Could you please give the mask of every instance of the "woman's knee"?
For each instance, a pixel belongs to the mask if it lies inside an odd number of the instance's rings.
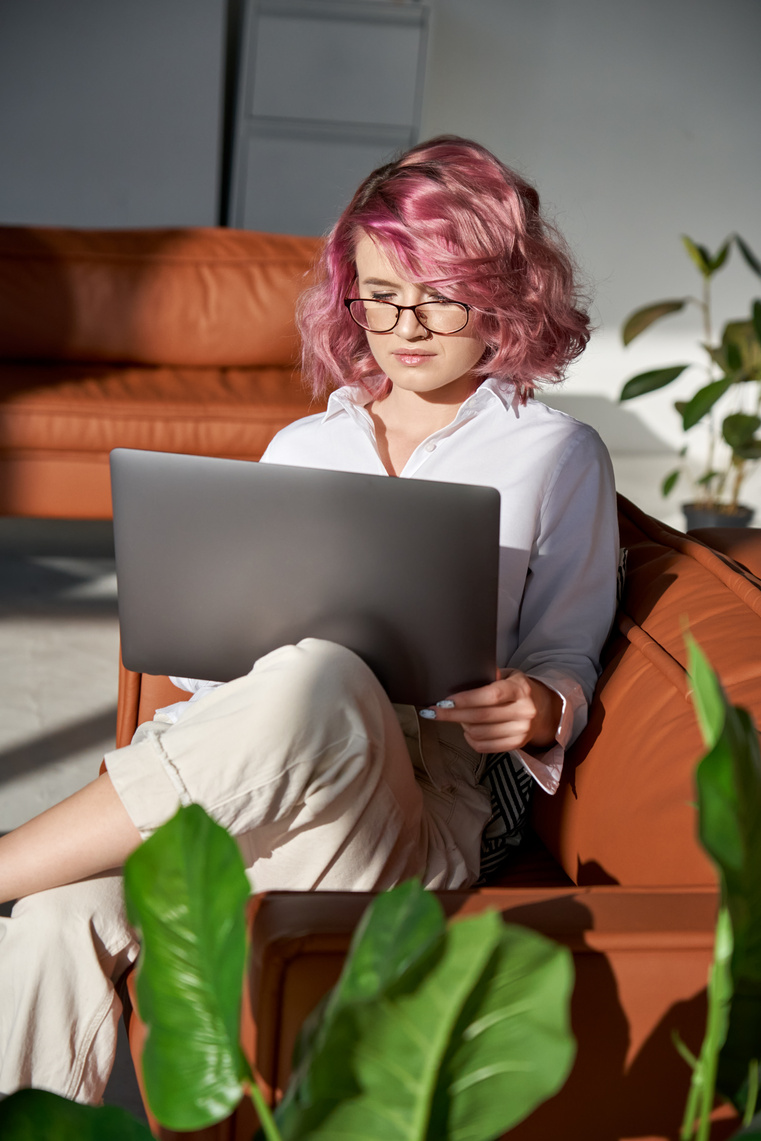
[[[268,669],[283,669],[287,671],[289,684],[295,700],[308,699],[326,705],[338,694],[345,700],[354,696],[360,699],[383,693],[382,687],[370,667],[353,651],[335,642],[316,638],[306,638],[294,645],[284,646],[257,662],[252,674]]]
[[[121,876],[113,871],[81,881],[54,888],[24,897],[15,904],[10,922],[16,925],[22,924],[32,932],[37,946],[47,945],[53,951],[84,941],[87,945],[93,944],[98,955],[119,953],[136,939],[128,924],[124,908]]]

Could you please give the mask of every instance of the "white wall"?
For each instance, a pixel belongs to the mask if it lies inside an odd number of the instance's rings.
[[[80,226],[213,225],[217,220],[225,0],[0,0],[0,223]]]
[[[737,230],[761,257],[761,71],[757,60],[761,31],[761,3],[749,0],[637,0],[432,0],[434,18],[423,118],[423,137],[446,131],[474,137],[533,179],[595,288],[596,338],[572,373],[567,392],[616,399],[623,381],[636,371],[689,359],[697,316],[681,314],[623,352],[617,329],[628,312],[649,301],[685,295],[699,289],[699,280],[678,239],[682,231],[715,250],[727,234]],[[643,439],[628,418],[636,414],[665,445],[680,443],[680,422],[671,404],[680,393],[670,389],[609,413],[613,446],[643,449]],[[747,315],[751,296],[761,296],[761,283],[735,254],[717,282],[718,317]]]

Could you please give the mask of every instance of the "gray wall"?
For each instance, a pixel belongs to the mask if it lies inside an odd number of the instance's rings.
[[[447,130],[476,137],[534,179],[595,288],[597,336],[574,370],[572,391],[614,400],[625,377],[648,366],[675,362],[693,353],[694,315],[683,314],[623,352],[617,330],[628,311],[646,301],[693,292],[699,284],[678,240],[683,231],[714,248],[735,229],[761,254],[761,69],[758,65],[761,18],[760,0],[522,0],[430,0],[433,14],[421,137]],[[212,223],[216,222],[220,148],[221,66],[225,0],[0,0],[0,222],[119,226]],[[717,282],[717,319],[746,313],[751,295],[761,296],[761,284],[734,255]],[[669,390],[631,406],[657,440],[674,445],[681,437],[672,401],[681,392]],[[608,437],[614,447],[643,446],[623,417],[618,438],[610,427]]]
[[[0,0],[0,223],[116,226],[216,224],[221,126],[224,0]]]
[[[731,231],[739,231],[761,257],[761,74],[757,49],[761,38],[761,4],[754,0],[640,0],[635,4],[613,0],[433,0],[434,17],[421,136],[448,131],[474,136],[533,179],[593,284],[598,334],[574,370],[572,391],[616,397],[624,378],[653,364],[675,363],[691,355],[695,317],[685,312],[622,351],[617,327],[628,312],[648,301],[696,292],[700,282],[678,239],[683,231],[714,250]],[[750,296],[761,296],[761,284],[735,254],[716,282],[717,317],[748,314]],[[631,406],[667,442],[679,440],[679,423],[671,405],[677,393],[671,390]]]

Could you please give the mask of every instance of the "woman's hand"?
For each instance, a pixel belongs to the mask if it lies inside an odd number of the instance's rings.
[[[466,742],[478,752],[491,753],[526,747],[540,749],[547,748],[554,743],[562,711],[562,700],[558,694],[543,683],[517,670],[505,669],[498,671],[498,678],[491,684],[471,690],[461,692],[429,709],[420,710],[420,717],[439,721],[456,722],[463,726]]]

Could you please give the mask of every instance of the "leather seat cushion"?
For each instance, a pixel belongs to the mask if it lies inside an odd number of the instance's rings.
[[[43,450],[48,452],[106,454],[116,446],[258,459],[274,434],[285,425],[318,409],[291,368],[204,368],[178,367],[150,368],[65,365],[7,364],[0,366],[0,450],[13,453]]]

